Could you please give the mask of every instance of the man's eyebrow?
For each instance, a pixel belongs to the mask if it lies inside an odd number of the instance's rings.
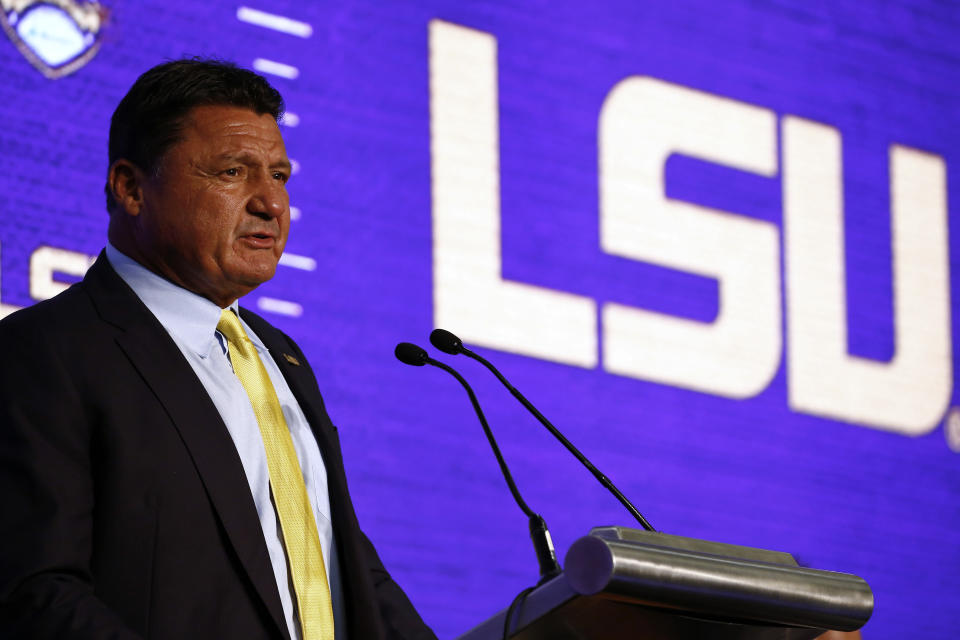
[[[251,154],[244,152],[224,152],[215,156],[215,160],[230,161],[235,161],[248,162],[254,158]]]
[[[260,164],[259,160],[252,154],[243,152],[237,153],[226,152],[215,157],[217,161],[233,162],[234,161],[249,165]],[[288,159],[283,159],[271,163],[268,168],[280,168],[289,171],[293,168]]]

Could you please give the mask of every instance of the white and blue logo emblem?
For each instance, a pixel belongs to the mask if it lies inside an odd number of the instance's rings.
[[[48,78],[57,78],[70,74],[88,63],[99,49],[101,32],[107,13],[106,9],[98,2],[74,0],[0,0],[0,23],[10,39],[30,63]]]

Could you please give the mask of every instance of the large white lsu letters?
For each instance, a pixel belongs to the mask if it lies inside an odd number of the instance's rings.
[[[776,118],[772,111],[646,77],[632,77],[621,82],[609,93],[601,113],[599,130],[600,176],[600,240],[605,252],[711,277],[719,280],[719,312],[714,322],[700,322],[613,303],[605,304],[602,311],[603,367],[610,372],[736,398],[752,397],[767,387],[782,358],[778,229],[770,223],[666,198],[664,191],[664,165],[670,154],[681,154],[766,176],[777,175]]]
[[[596,303],[590,298],[502,279],[501,268],[499,159],[496,39],[492,35],[434,19],[429,25],[434,304],[434,325],[453,328],[462,339],[483,346],[589,368],[597,364]]]
[[[605,371],[733,398],[749,398],[766,389],[782,361],[780,236],[775,224],[666,197],[664,167],[671,154],[683,155],[767,177],[778,176],[777,117],[771,110],[647,77],[630,77],[617,84],[606,97],[598,122],[600,248],[608,253],[717,279],[720,311],[712,322],[701,322],[616,303],[604,303],[601,312],[602,340],[598,340],[595,302],[589,298],[502,279],[501,270],[496,39],[489,34],[434,20],[430,25],[431,142],[433,181],[433,244],[435,323],[449,326],[475,344],[584,367],[596,367],[599,341]],[[911,435],[924,435],[937,426],[950,400],[953,386],[946,169],[941,157],[898,145],[890,149],[895,356],[887,363],[848,354],[843,219],[841,143],[839,132],[827,126],[786,115],[782,120],[782,166],[788,402],[795,411]]]
[[[887,363],[851,356],[847,350],[846,299],[844,258],[841,141],[836,129],[794,117],[783,118],[783,173],[785,260],[787,302],[789,403],[797,411],[875,426],[909,435],[923,435],[936,427],[950,400],[952,385],[950,298],[945,165],[940,157],[897,145],[890,149],[895,356]]]

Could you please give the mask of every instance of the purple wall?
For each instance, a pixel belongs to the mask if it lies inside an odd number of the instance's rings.
[[[300,170],[290,183],[291,201],[302,213],[293,223],[288,252],[300,257],[245,302],[256,310],[262,297],[299,304],[300,314],[262,313],[300,341],[315,370],[343,444],[352,491],[362,523],[394,575],[441,637],[455,637],[503,607],[537,576],[523,518],[511,501],[462,390],[438,371],[405,369],[391,355],[397,341],[426,342],[434,323],[429,28],[434,18],[491,34],[498,46],[502,272],[505,279],[655,311],[710,323],[719,311],[717,279],[604,253],[599,242],[598,118],[611,89],[629,76],[642,75],[769,110],[777,124],[777,149],[783,151],[782,119],[790,115],[831,126],[843,136],[848,351],[887,364],[896,353],[888,148],[897,144],[939,156],[945,162],[949,228],[933,234],[950,242],[948,309],[957,316],[960,244],[957,146],[960,141],[960,14],[942,2],[608,2],[588,10],[576,2],[474,3],[431,1],[249,4],[313,26],[308,38],[240,21],[234,2],[106,2],[111,15],[99,33],[100,50],[87,66],[54,81],[36,71],[9,39],[0,38],[0,180],[5,198],[0,206],[0,302],[20,306],[31,304],[31,256],[42,245],[93,256],[105,243],[103,200],[107,132],[111,110],[139,73],[163,59],[196,54],[227,58],[249,67],[259,58],[296,67],[297,78],[269,76],[300,121],[283,132]],[[810,566],[859,574],[875,589],[876,609],[864,638],[952,638],[960,587],[960,443],[960,413],[946,426],[960,399],[951,375],[959,353],[954,345],[930,368],[947,371],[943,411],[919,433],[790,408],[786,304],[782,306],[784,351],[771,382],[758,393],[739,399],[673,384],[575,366],[479,347],[665,532],[792,552]],[[527,501],[547,518],[560,555],[595,524],[632,524],[628,515],[477,366],[458,358],[456,362],[475,385]],[[783,228],[782,153],[773,176],[758,176],[680,154],[667,160],[664,187],[669,198],[733,212]],[[36,258],[32,277],[43,292],[42,261]],[[960,340],[955,319],[947,328],[955,346]]]

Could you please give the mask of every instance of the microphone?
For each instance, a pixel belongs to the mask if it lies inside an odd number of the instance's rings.
[[[406,364],[413,366],[424,366],[430,358],[425,350],[415,344],[403,342],[398,344],[395,349],[395,355],[397,359]]]
[[[474,392],[464,378],[453,368],[430,357],[426,351],[415,344],[403,342],[396,345],[395,355],[402,363],[414,366],[423,366],[427,364],[444,370],[457,379],[466,391],[480,422],[513,498],[528,518],[530,534],[538,561],[541,579],[540,584],[561,573],[561,571],[546,523],[542,516],[533,512],[522,498],[484,415]]]
[[[457,336],[446,330],[438,328],[431,332],[430,341],[435,347],[444,352],[452,355],[463,354],[481,363],[494,374],[497,378],[526,409],[585,466],[598,481],[619,500],[624,507],[634,516],[646,531],[656,531],[631,502],[616,487],[608,477],[601,472],[544,416],[514,387],[507,380],[489,361],[467,348]]]

